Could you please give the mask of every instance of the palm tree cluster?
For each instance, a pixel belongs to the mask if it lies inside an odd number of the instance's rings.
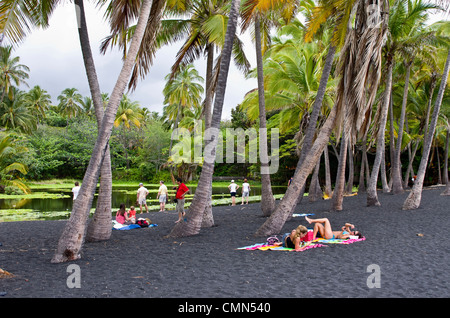
[[[319,185],[320,159],[323,154],[325,168],[329,171],[329,147],[334,151],[338,163],[333,193],[330,174],[326,174],[326,195],[332,196],[331,207],[335,210],[342,210],[344,194],[352,191],[356,171],[354,161],[359,162],[359,192],[367,191],[367,205],[378,205],[377,184],[394,194],[403,192],[410,177],[418,175],[404,208],[417,208],[431,151],[436,158],[444,158],[443,180],[448,183],[448,155],[449,127],[448,122],[449,24],[445,21],[428,26],[429,14],[442,8],[449,1],[401,0],[304,0],[235,0],[231,1],[211,0],[128,1],[118,0],[99,3],[107,6],[107,18],[111,26],[111,35],[102,44],[102,52],[115,45],[123,50],[123,67],[106,107],[102,102],[84,18],[83,0],[76,0],[75,4],[80,14],[80,43],[98,125],[98,136],[71,219],[62,235],[53,261],[58,262],[77,258],[83,242],[88,213],[99,175],[104,182],[111,170],[109,159],[109,141],[113,127],[121,124],[124,133],[130,123],[138,124],[135,113],[121,108],[125,88],[133,90],[149,71],[156,51],[161,47],[183,40],[170,74],[166,78],[164,114],[170,127],[195,127],[190,123],[192,118],[203,119],[211,135],[204,138],[205,148],[213,150],[205,155],[197,190],[184,222],[178,223],[169,235],[174,237],[197,234],[202,226],[212,226],[213,220],[209,205],[215,153],[220,125],[229,65],[232,58],[246,76],[256,76],[258,86],[246,96],[239,109],[263,131],[268,127],[279,127],[286,142],[286,152],[298,158],[292,182],[281,203],[275,203],[271,190],[271,175],[267,173],[268,157],[268,138],[264,133],[259,135],[263,215],[269,216],[256,235],[277,234],[303,195],[307,179],[312,174],[309,193],[322,193]],[[42,19],[36,18],[36,10],[27,1],[19,8],[5,0],[0,17],[21,16],[24,25],[45,26],[49,15],[58,1],[40,1]],[[250,29],[254,42],[257,62],[255,71],[250,69],[238,30],[245,32]],[[64,107],[67,117],[76,116],[78,110],[75,91],[68,90],[59,100]],[[19,24],[0,21],[5,35],[17,43],[26,33]],[[202,55],[207,59],[206,77],[203,81],[191,64]],[[10,81],[25,80],[25,76],[1,80],[5,88],[2,99],[15,92],[8,87]],[[110,210],[107,205],[98,208],[92,224],[103,217]],[[108,187],[101,184],[100,193],[108,196]],[[445,148],[445,155],[440,156],[439,149]],[[23,71],[22,67],[14,65],[17,70]]]

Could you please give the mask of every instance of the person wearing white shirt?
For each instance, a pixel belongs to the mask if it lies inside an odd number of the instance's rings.
[[[80,188],[79,183],[80,182],[75,182],[75,187],[72,188],[73,195],[73,199],[74,201],[77,197],[79,193]]]
[[[244,197],[246,197],[246,204],[248,204],[250,188],[249,182],[248,184],[247,179],[244,179],[244,183],[242,185],[242,201],[241,205],[245,204],[244,203]]]
[[[231,180],[231,184],[228,187],[230,191],[230,193],[232,200],[232,206],[235,206],[235,199],[237,190],[239,187],[238,185],[234,183],[234,180]]]
[[[149,193],[149,191],[144,187],[142,183],[139,184],[139,188],[137,191],[137,201],[140,207],[140,214],[142,214],[142,205],[144,205],[147,213],[148,213],[148,207],[146,202],[146,198]]]

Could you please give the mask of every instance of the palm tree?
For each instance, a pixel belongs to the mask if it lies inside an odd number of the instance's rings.
[[[445,91],[450,69],[450,50],[449,50],[441,79],[441,83],[435,103],[432,116],[429,130],[425,137],[422,155],[417,175],[417,179],[415,180],[414,185],[410,193],[404,203],[402,209],[407,210],[417,209],[420,205],[424,177],[433,138],[443,97]]]
[[[23,174],[27,174],[27,168],[24,164],[16,162],[10,163],[13,159],[16,154],[27,151],[27,149],[16,145],[12,137],[5,135],[0,141],[0,187],[4,189],[4,187],[8,186],[12,186],[17,187],[25,193],[30,193],[29,187],[21,181],[16,172]]]
[[[217,85],[217,88],[211,124],[211,128],[205,133],[205,157],[198,185],[193,199],[186,217],[188,222],[178,222],[169,234],[170,237],[180,237],[194,235],[198,234],[200,230],[206,205],[210,198],[210,190],[212,187],[212,177],[214,169],[215,149],[218,141],[218,137],[227,79],[234,37],[236,32],[236,28],[239,10],[239,0],[232,0],[231,6],[225,39],[220,64],[220,68]]]
[[[378,19],[382,26],[378,30],[366,24],[365,15],[366,4],[360,1],[356,7],[354,1],[330,1],[320,1],[320,9],[314,11],[309,28],[311,32],[307,34],[308,38],[329,18],[334,16],[336,20],[333,38],[333,48],[341,45],[345,45],[341,54],[340,67],[346,73],[339,73],[341,77],[337,103],[330,113],[313,144],[307,151],[302,163],[298,166],[291,185],[287,190],[285,196],[269,219],[257,230],[256,235],[267,235],[279,233],[295,203],[307,177],[311,172],[320,156],[336,123],[336,119],[340,122],[344,119],[344,128],[350,141],[355,139],[358,131],[365,132],[368,124],[365,118],[370,109],[374,96],[371,90],[376,90],[379,77],[379,66],[382,40],[385,30],[384,19]],[[333,59],[331,56],[325,65],[321,80],[322,86],[318,95],[318,101],[322,102],[327,82]],[[353,7],[363,11],[357,12],[355,25],[359,27],[358,32],[354,30],[347,35],[347,24],[353,16]],[[361,44],[356,60],[351,59],[351,47],[357,47],[356,36],[361,34],[365,37],[359,39]],[[355,80],[354,86],[349,86],[348,80]],[[368,109],[358,108],[362,105],[369,105]],[[382,7],[388,3],[382,2],[377,5]],[[345,111],[343,106],[348,104],[350,108]],[[352,95],[347,93],[353,91],[359,93]],[[367,88],[369,97],[364,93]],[[366,59],[366,64],[360,64]],[[373,38],[377,41],[368,41]]]
[[[267,139],[266,108],[264,86],[263,59],[263,51],[262,42],[263,35],[261,31],[261,26],[265,31],[264,36],[267,40],[271,18],[264,18],[267,13],[278,8],[271,5],[277,5],[284,4],[285,0],[271,2],[269,7],[267,1],[253,0],[248,0],[243,3],[242,18],[243,18],[242,27],[243,32],[252,24],[254,24],[255,36],[255,43],[257,66],[258,99],[259,103],[259,124],[260,130],[259,139],[261,170],[261,181],[262,185],[261,202],[261,208],[264,216],[269,216],[274,210],[276,206],[272,191],[269,167],[269,163]]]
[[[128,96],[124,94],[119,105],[119,106],[114,123],[114,127],[118,127],[122,126],[122,132],[119,136],[119,139],[122,139],[122,145],[124,149],[125,154],[126,166],[128,170],[130,167],[128,155],[128,150],[129,144],[127,136],[126,131],[131,129],[132,125],[138,128],[142,127],[141,126],[142,116],[139,110],[141,105],[136,101],[131,101]]]
[[[79,254],[84,242],[87,222],[93,198],[105,153],[108,148],[108,143],[119,104],[131,74],[150,14],[151,6],[151,1],[145,0],[141,4],[137,26],[126,57],[111,96],[100,126],[98,135],[90,161],[84,177],[78,198],[75,200],[70,219],[67,223],[59,240],[57,249],[52,259],[53,264],[80,258]]]
[[[46,112],[51,104],[51,97],[46,90],[42,89],[40,86],[36,85],[26,93],[24,97],[24,101],[25,105],[29,108],[34,116],[39,120],[46,117]]]
[[[0,105],[0,122],[6,129],[17,130],[24,133],[29,133],[36,128],[36,118],[33,116],[32,112],[28,109],[24,100],[26,94],[15,87],[11,87],[11,91],[14,96],[12,100],[7,97]]]
[[[18,0],[3,0],[0,5],[0,46],[5,35],[9,39],[11,43],[17,44],[24,40],[27,34],[31,29],[32,26],[38,26],[43,28],[47,27],[49,18],[55,7],[59,2],[58,0],[42,1],[30,0],[32,1]]]
[[[5,47],[0,47],[0,87],[1,93],[0,104],[6,95],[8,95],[9,99],[13,100],[14,96],[12,87],[14,83],[17,87],[21,84],[26,84],[25,79],[29,78],[28,71],[29,73],[29,69],[26,65],[20,64],[20,57],[12,57],[12,46],[7,46]]]
[[[65,88],[57,98],[59,102],[58,107],[61,114],[66,115],[67,119],[75,117],[82,111],[82,106],[81,106],[83,102],[82,98],[83,98],[81,94],[79,94],[77,88]]]

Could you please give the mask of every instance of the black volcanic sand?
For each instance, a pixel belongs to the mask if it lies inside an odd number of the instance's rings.
[[[449,298],[450,261],[448,240],[450,196],[441,196],[444,187],[424,189],[420,209],[402,212],[401,207],[408,193],[397,195],[378,193],[382,207],[366,207],[366,194],[344,198],[343,212],[329,212],[330,201],[308,202],[306,197],[296,208],[295,213],[314,213],[313,218],[328,217],[334,229],[338,229],[346,222],[354,223],[367,240],[348,245],[335,245],[307,250],[303,252],[237,250],[237,248],[266,241],[265,237],[253,237],[255,232],[265,220],[261,215],[260,204],[214,207],[215,228],[202,229],[198,236],[175,239],[164,238],[171,230],[177,217],[175,211],[149,213],[142,216],[151,218],[157,227],[121,231],[113,230],[111,239],[105,242],[85,244],[82,250],[82,259],[70,263],[50,264],[51,259],[66,221],[41,221],[9,222],[0,224],[0,268],[14,274],[13,278],[0,279],[0,298],[56,297],[71,298],[143,297],[162,298],[260,298],[344,297],[359,298],[374,297],[401,298],[406,297]],[[70,264],[79,264],[81,276],[81,288],[68,288],[67,281],[72,271],[67,269]],[[295,217],[285,223],[282,233],[287,232],[300,224],[308,225],[304,218]],[[380,288],[369,288],[375,277],[374,267],[379,268]]]

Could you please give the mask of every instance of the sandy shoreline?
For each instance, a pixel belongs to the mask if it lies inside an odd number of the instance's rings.
[[[266,241],[264,237],[255,238],[253,234],[265,220],[261,215],[259,204],[213,207],[215,227],[202,230],[198,236],[176,239],[165,239],[177,218],[175,211],[145,214],[157,227],[113,232],[110,241],[97,243],[86,243],[82,251],[82,259],[70,263],[50,264],[58,239],[66,221],[37,221],[0,223],[0,268],[14,274],[14,278],[0,279],[1,298],[107,298],[111,297],[144,298],[281,298],[336,297],[365,298],[369,297],[404,298],[448,298],[450,294],[448,287],[450,263],[448,237],[450,197],[440,196],[444,187],[424,189],[421,208],[413,211],[402,211],[401,206],[408,193],[397,195],[378,193],[382,207],[366,207],[366,194],[344,198],[343,212],[329,212],[330,201],[321,201],[310,204],[306,199],[296,208],[295,213],[314,213],[314,217],[328,217],[336,229],[346,222],[354,223],[365,236],[367,240],[348,245],[331,245],[302,252],[237,250],[237,248]],[[80,288],[69,288],[67,283],[72,271],[68,270],[69,264],[77,264],[80,271]],[[308,225],[303,218],[294,217],[285,224],[282,232],[288,232],[299,224]],[[380,288],[369,287],[375,269],[379,269]]]

